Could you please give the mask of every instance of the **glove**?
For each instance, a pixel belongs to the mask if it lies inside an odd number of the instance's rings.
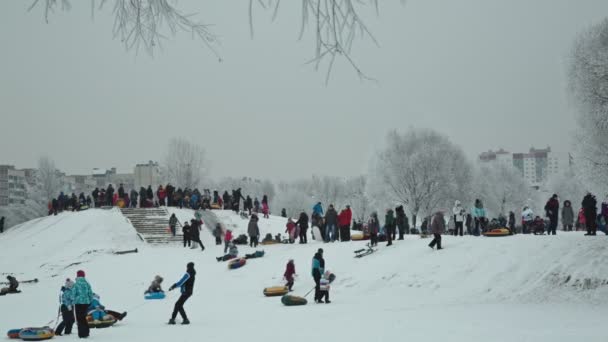
[[[169,291],[171,291],[175,289],[175,285],[172,285],[169,289]]]

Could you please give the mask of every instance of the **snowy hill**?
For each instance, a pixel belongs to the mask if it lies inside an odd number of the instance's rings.
[[[66,277],[73,278],[78,269],[84,269],[92,286],[109,309],[130,312],[124,321],[109,329],[92,331],[91,338],[98,341],[230,341],[234,340],[295,341],[327,340],[376,341],[400,340],[445,341],[605,341],[603,325],[608,314],[608,264],[605,260],[608,241],[604,236],[586,237],[579,233],[562,233],[557,236],[519,236],[500,238],[444,237],[445,250],[434,251],[425,246],[429,241],[412,235],[388,248],[381,243],[378,252],[360,259],[353,258],[355,249],[363,248],[364,242],[325,244],[313,241],[309,244],[258,246],[267,252],[264,258],[251,260],[241,269],[229,271],[224,263],[218,263],[214,257],[222,255],[223,246],[217,246],[207,229],[200,234],[207,250],[185,249],[181,245],[151,246],[143,243],[119,211],[114,209],[67,213],[27,222],[0,236],[0,274],[17,274],[19,280],[38,278],[40,283],[21,285],[22,294],[0,297],[0,331],[18,327],[44,325],[56,317],[58,291]],[[282,276],[287,259],[294,258],[299,276],[294,287],[296,295],[305,295],[314,285],[310,273],[311,257],[320,246],[325,250],[326,267],[338,275],[330,294],[332,305],[310,303],[303,307],[284,307],[278,298],[266,298],[261,294],[264,287],[282,284]],[[165,289],[181,277],[188,261],[194,261],[198,272],[194,295],[185,306],[192,322],[190,326],[166,326],[178,293],[172,292],[165,301],[143,301],[143,293],[156,273],[163,276]],[[230,212],[218,211],[215,215],[237,235],[246,232],[247,221]],[[285,218],[273,217],[260,221],[261,235],[283,233]],[[169,209],[183,222],[194,215],[190,210]],[[113,251],[138,248],[138,254],[114,255]],[[241,255],[252,252],[251,248],[243,246],[238,249]],[[59,339],[71,339],[76,337],[55,337]]]

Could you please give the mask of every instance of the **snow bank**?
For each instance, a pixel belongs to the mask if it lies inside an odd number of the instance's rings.
[[[258,246],[266,252],[265,258],[251,260],[241,269],[232,271],[213,257],[223,255],[223,246],[215,246],[212,235],[206,229],[200,234],[207,250],[185,249],[181,245],[151,246],[143,244],[118,210],[92,210],[79,213],[65,213],[28,222],[0,236],[0,273],[15,273],[19,279],[39,278],[39,284],[22,284],[22,294],[0,297],[0,331],[18,327],[45,324],[56,317],[58,291],[66,277],[74,277],[77,269],[84,269],[94,290],[109,309],[130,312],[126,320],[109,329],[93,331],[92,338],[99,341],[229,341],[233,340],[298,341],[323,340],[381,341],[396,340],[435,341],[445,339],[452,341],[604,341],[603,324],[608,313],[608,266],[605,260],[607,240],[604,236],[586,237],[579,233],[562,233],[557,236],[517,236],[500,238],[444,237],[445,250],[434,251],[427,247],[429,241],[412,235],[388,248],[381,244],[378,252],[360,259],[354,258],[354,250],[363,247],[365,242],[322,243]],[[283,307],[279,298],[266,298],[261,294],[264,287],[280,285],[287,260],[294,258],[298,275],[294,289],[296,295],[305,295],[314,285],[310,275],[311,258],[318,248],[324,248],[327,268],[338,274],[330,295],[333,304],[312,304],[302,307]],[[178,293],[171,292],[165,301],[143,301],[143,293],[156,273],[163,276],[165,289],[181,277],[189,260],[195,262],[197,271],[195,293],[185,306],[193,325],[185,327],[166,325]],[[215,211],[216,216],[237,235],[246,232],[247,221],[229,211]],[[261,235],[284,233],[285,218],[260,219]],[[192,210],[171,209],[182,222],[195,216]],[[139,248],[138,254],[113,255],[112,250]],[[240,255],[255,251],[247,246],[239,246]]]

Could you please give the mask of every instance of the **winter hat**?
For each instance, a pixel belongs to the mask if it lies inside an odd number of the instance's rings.
[[[323,254],[323,249],[321,248],[319,248],[318,251],[319,254]]]
[[[79,270],[78,272],[77,270],[77,277],[85,277],[85,272],[83,270]]]
[[[74,282],[69,278],[67,278],[65,283],[65,287],[68,288],[72,288],[74,284]]]

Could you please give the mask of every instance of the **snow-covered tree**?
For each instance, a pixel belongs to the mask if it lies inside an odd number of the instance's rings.
[[[435,131],[428,129],[411,129],[402,135],[395,131],[388,132],[386,146],[373,161],[371,176],[376,179],[371,183],[376,187],[376,193],[383,192],[382,198],[386,203],[397,202],[404,203],[412,216],[412,221],[414,225],[419,214],[429,215],[435,210],[442,208],[446,209],[451,207],[455,199],[460,199],[469,190],[471,175],[471,167],[461,148],[451,143],[447,137]]]
[[[577,150],[574,156],[575,162],[582,172],[582,176],[589,189],[601,194],[608,192],[608,18],[580,34],[573,47],[569,76],[571,93],[579,111],[578,119]]]
[[[577,172],[577,168],[575,164],[571,167],[566,169],[559,173],[549,177],[545,186],[547,193],[552,194],[558,194],[561,200],[570,200],[574,208],[580,207],[584,195],[589,191],[584,184],[581,174]],[[602,197],[598,196],[598,200]]]
[[[205,149],[182,138],[174,138],[169,142],[168,149],[165,161],[163,173],[167,181],[177,187],[188,188],[196,188],[200,185],[202,180],[208,175],[209,167],[209,163],[206,159],[206,154]]]
[[[38,169],[36,172],[37,184],[40,190],[40,193],[44,201],[49,201],[54,198],[58,195],[62,185],[61,180],[60,172],[56,168],[54,163],[48,156],[44,156],[38,159]]]
[[[178,0],[116,0],[112,1],[102,0],[91,0],[91,16],[111,6],[114,19],[113,35],[116,39],[120,39],[127,49],[144,50],[151,54],[162,46],[163,40],[170,35],[174,36],[179,32],[186,32],[201,42],[221,61],[217,48],[219,44],[218,37],[209,25],[196,20],[194,16],[179,9],[176,4]],[[298,39],[303,39],[306,35],[308,25],[312,26],[311,37],[315,44],[314,57],[310,61],[317,69],[322,61],[328,61],[327,78],[336,59],[341,58],[353,67],[360,77],[365,77],[350,54],[353,43],[357,38],[368,37],[375,43],[376,41],[364,22],[361,13],[363,7],[371,7],[378,11],[379,0],[301,0],[299,4],[301,11],[301,20]],[[69,10],[76,1],[66,0],[32,0],[29,10],[42,8],[46,22],[49,23],[49,15],[56,10]],[[272,10],[273,19],[276,17],[281,3],[286,3],[279,0],[249,0],[248,8],[251,37],[254,35],[254,10],[259,7]],[[289,1],[287,5],[293,5],[297,2]]]
[[[517,215],[524,206],[529,204],[529,202],[534,196],[533,190],[527,185],[522,176],[514,166],[499,164],[494,165],[481,165],[475,171],[472,195],[482,201],[487,212],[488,217],[492,218],[497,217],[502,214],[508,217],[509,211],[514,211]],[[472,208],[474,199],[472,199],[468,207]],[[466,209],[468,205],[464,202]]]

